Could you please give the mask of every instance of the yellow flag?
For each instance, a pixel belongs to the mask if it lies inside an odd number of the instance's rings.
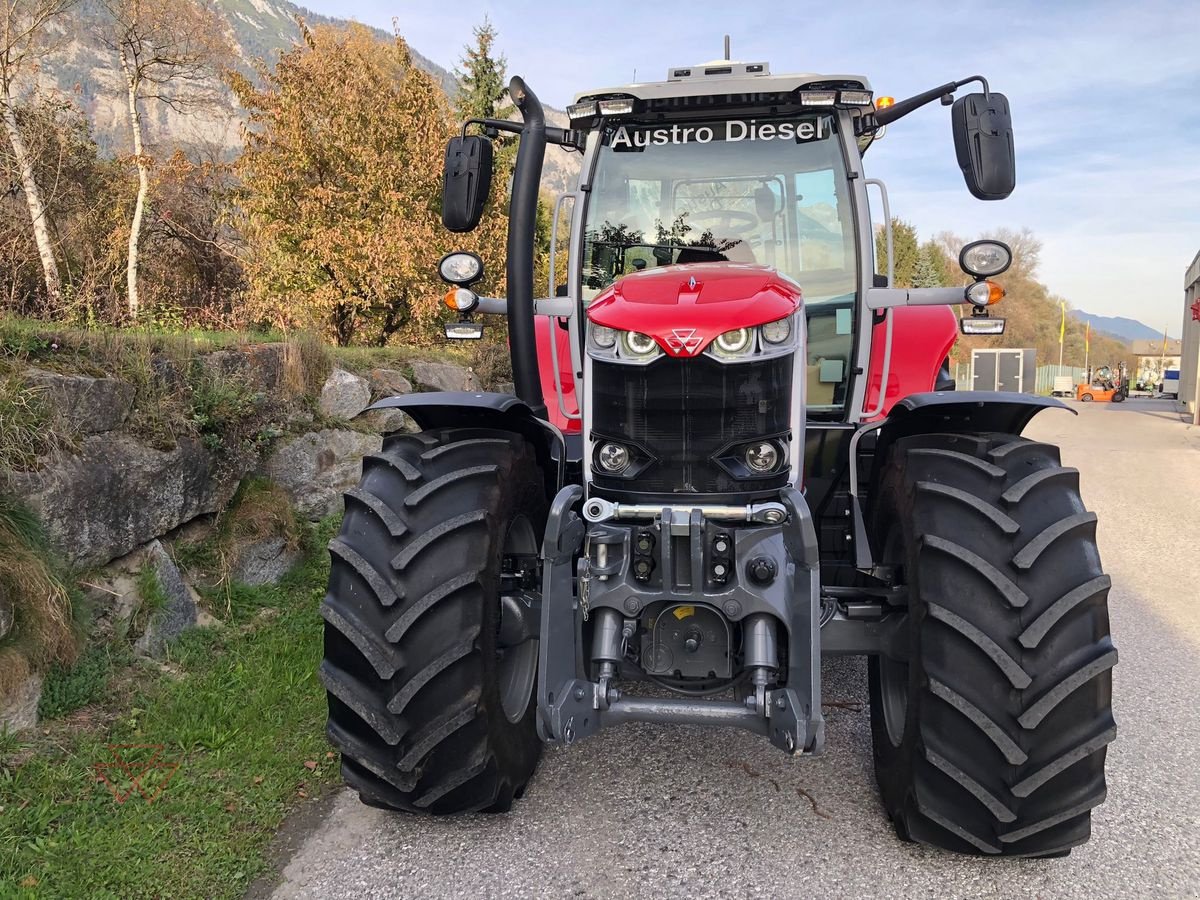
[[[1086,322],[1085,339],[1085,350],[1090,349],[1090,321]]]
[[[1060,340],[1060,345],[1063,343],[1065,335],[1066,309],[1065,301],[1060,303],[1061,309]]]

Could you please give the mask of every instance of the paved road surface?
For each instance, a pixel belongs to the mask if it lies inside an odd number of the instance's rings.
[[[1115,705],[1121,735],[1109,751],[1109,800],[1094,816],[1094,838],[1065,860],[1007,861],[962,858],[896,841],[879,804],[872,776],[864,662],[842,659],[825,665],[825,699],[846,704],[827,708],[828,752],[818,759],[791,760],[758,738],[737,732],[637,725],[612,730],[569,749],[548,751],[526,797],[509,816],[440,820],[395,816],[367,808],[345,791],[287,865],[275,898],[320,897],[817,897],[1200,897],[1200,503],[1200,430],[1183,424],[1172,402],[1140,401],[1077,406],[1079,417],[1052,411],[1039,415],[1028,434],[1061,444],[1065,462],[1081,469],[1085,501],[1100,515],[1100,549],[1114,584],[1110,600],[1120,663],[1115,672]],[[800,787],[812,797],[820,812],[796,792]]]

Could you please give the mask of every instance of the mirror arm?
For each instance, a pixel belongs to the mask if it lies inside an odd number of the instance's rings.
[[[522,123],[517,122],[502,120],[482,118],[473,118],[466,121],[462,124],[461,133],[462,137],[466,138],[469,126],[475,124],[483,126],[486,131],[503,131],[516,134],[520,134],[523,129]]]
[[[990,95],[990,90],[986,79],[980,75],[974,75],[961,80],[947,83],[896,103],[889,107],[876,111],[873,116],[876,126],[885,126],[920,108],[938,98],[953,94],[953,92],[967,84],[978,81],[982,85],[985,95]]]

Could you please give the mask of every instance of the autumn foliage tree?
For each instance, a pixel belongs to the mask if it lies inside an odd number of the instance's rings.
[[[244,154],[238,164],[248,252],[249,301],[257,317],[281,327],[320,325],[338,344],[365,343],[381,345],[410,325],[431,323],[439,316],[437,260],[450,246],[440,218],[442,163],[451,121],[447,100],[433,79],[415,65],[402,38],[382,42],[363,26],[307,28],[302,24],[303,44],[281,57],[272,71],[260,71],[261,88],[244,78],[234,78],[234,89],[249,115]]]

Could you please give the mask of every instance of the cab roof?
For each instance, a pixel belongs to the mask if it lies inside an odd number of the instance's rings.
[[[718,60],[691,66],[674,67],[668,70],[667,80],[659,82],[644,82],[585,91],[576,95],[574,103],[618,97],[626,97],[644,101],[671,100],[679,98],[744,95],[750,103],[755,95],[787,95],[801,89],[844,89],[872,91],[866,76],[847,74],[825,74],[807,73],[772,75],[768,63]]]

